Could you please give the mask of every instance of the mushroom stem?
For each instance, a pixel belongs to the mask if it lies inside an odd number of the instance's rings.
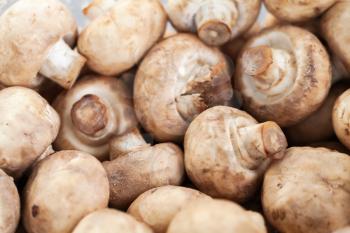
[[[238,16],[238,11],[234,2],[235,1],[227,0],[220,1],[214,0],[210,0],[202,4],[195,15],[195,19],[197,30],[199,36],[203,41],[209,45],[218,46],[223,45],[231,39],[231,29],[235,24],[237,20]]]
[[[88,18],[92,20],[105,13],[109,8],[113,6],[116,2],[115,0],[93,0],[88,6],[83,9],[83,14],[87,16]]]
[[[50,50],[39,72],[42,75],[50,79],[65,88],[68,89],[74,84],[80,72],[86,61],[86,59],[77,52],[73,50],[65,43],[63,39],[60,39]]]

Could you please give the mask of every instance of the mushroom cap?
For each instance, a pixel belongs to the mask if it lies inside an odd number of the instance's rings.
[[[54,140],[58,133],[60,122],[59,116],[53,108],[48,104],[46,100],[33,90],[22,87],[9,87],[0,91],[0,110],[1,114],[0,121],[0,168],[10,175],[16,178],[20,177],[25,170],[41,155]]]
[[[84,151],[93,155],[99,159],[104,160],[108,157],[109,149],[109,141],[114,136],[122,134],[137,126],[137,120],[133,108],[132,97],[131,90],[128,89],[122,80],[110,77],[98,76],[87,76],[80,80],[69,90],[61,94],[54,103],[55,108],[59,114],[62,122],[60,131],[54,143],[59,150],[66,149],[71,149]],[[102,108],[106,111],[105,115],[106,119],[88,119],[86,113],[83,113],[82,118],[77,120],[76,124],[72,118],[72,110],[81,99],[88,96],[98,98],[102,105],[97,110],[101,112]],[[84,126],[90,126],[85,129],[86,132],[91,127],[98,131],[96,136],[84,133]],[[106,125],[99,125],[99,123],[105,123]],[[99,129],[104,126],[106,128]],[[97,122],[103,120],[104,122]],[[80,122],[82,124],[79,128]]]
[[[23,219],[26,230],[30,233],[70,233],[81,219],[86,215],[96,210],[107,207],[109,195],[109,185],[106,173],[101,164],[96,158],[86,153],[75,151],[60,151],[40,161],[33,171],[26,185],[24,195],[24,206]]]
[[[336,101],[333,108],[332,117],[333,127],[336,134],[338,138],[342,143],[345,146],[349,149],[350,149],[350,129],[349,125],[350,113],[350,89],[348,89],[348,90],[341,94]]]
[[[172,220],[168,229],[167,233],[211,233],[215,232],[226,233],[267,233],[263,218],[259,213],[244,210],[244,209],[235,203],[224,200],[197,200],[179,212]]]
[[[1,205],[0,212],[0,233],[13,233],[16,229],[19,222],[20,214],[20,200],[18,192],[12,177],[8,176],[7,174],[0,169],[0,207]]]
[[[111,209],[102,209],[91,213],[84,217],[75,228],[72,233],[113,233],[117,232],[128,233],[153,233],[151,229],[147,226],[142,223],[137,221],[131,216],[123,212],[117,210]]]
[[[173,218],[180,210],[184,208],[189,204],[196,200],[203,199],[210,199],[210,197],[196,190],[184,187],[167,185],[149,190],[140,195],[129,207],[127,212],[138,220],[145,223],[152,228],[155,233],[165,233],[167,229],[169,224]]]
[[[331,83],[331,66],[327,52],[317,37],[305,30],[294,26],[278,26],[267,30],[252,38],[248,41],[238,59],[235,77],[235,86],[237,90],[241,92],[244,103],[244,108],[251,114],[260,121],[273,120],[282,127],[294,125],[311,114],[320,106],[327,96]],[[259,86],[257,78],[246,73],[244,66],[248,61],[245,59],[244,52],[251,48],[266,47],[282,51],[291,56],[292,61],[283,65],[290,71],[286,73],[281,72],[284,76],[267,88]],[[264,62],[267,61],[266,57],[262,57]],[[268,74],[273,78],[276,74]]]
[[[80,53],[86,57],[88,66],[93,70],[104,75],[117,75],[129,69],[139,62],[144,55],[162,36],[166,28],[167,16],[161,4],[158,0],[126,0],[122,1],[116,1],[114,5],[103,14],[92,21],[83,31],[79,37],[78,46]]]
[[[293,147],[288,149],[283,159],[275,162],[270,166],[265,175],[262,194],[262,202],[265,215],[269,221],[278,231],[288,233],[327,233],[343,227],[349,224],[350,212],[350,171],[350,156],[323,148],[299,147]]]
[[[0,17],[0,82],[7,86],[18,85],[33,88],[39,85],[41,80],[37,75],[52,46],[62,38],[70,40],[75,37],[77,28],[74,17],[66,6],[58,0],[19,0],[10,7]]]
[[[231,85],[229,66],[223,54],[217,49],[207,46],[194,36],[187,34],[178,34],[164,40],[152,48],[142,62],[136,75],[134,86],[134,101],[135,111],[140,123],[157,141],[181,141],[189,124],[192,119],[186,119],[179,110],[179,103],[177,99],[186,97],[191,98],[197,95],[200,103],[190,100],[184,104],[190,112],[198,113],[204,110],[211,105],[230,105],[233,93]],[[201,80],[203,77],[208,79]]]

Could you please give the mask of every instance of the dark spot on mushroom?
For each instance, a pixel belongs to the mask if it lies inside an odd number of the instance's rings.
[[[32,208],[32,216],[35,218],[39,213],[39,206],[35,205],[33,205]]]
[[[151,193],[151,194],[155,193],[158,189],[159,188],[156,188],[152,190]]]
[[[280,190],[283,186],[281,183],[278,183],[277,186]]]
[[[350,134],[350,132],[348,128],[345,128],[344,130],[346,135],[349,136]]]
[[[272,218],[275,220],[281,220],[281,221],[285,219],[286,215],[286,212],[282,209],[276,209],[278,210],[273,210],[272,213]]]

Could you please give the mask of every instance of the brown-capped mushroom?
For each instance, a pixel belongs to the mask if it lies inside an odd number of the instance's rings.
[[[331,83],[331,66],[327,52],[317,37],[305,30],[294,26],[278,26],[267,30],[252,38],[248,41],[238,59],[235,78],[235,86],[242,95],[245,109],[260,121],[272,120],[276,122],[282,127],[290,126],[297,123],[315,111],[321,104],[327,96]]]
[[[106,173],[101,163],[94,157],[86,153],[75,151],[60,151],[40,161],[33,171],[26,185],[24,193],[24,210],[23,217],[24,225],[28,233],[71,233],[78,222],[86,215],[96,210],[107,207],[109,195],[109,185]]]
[[[169,224],[176,214],[182,209],[194,201],[202,199],[210,199],[210,197],[196,190],[184,187],[167,185],[157,188],[151,189],[140,195],[129,207],[127,212],[140,221],[145,223],[152,228],[155,233],[166,233]]]
[[[209,107],[217,105],[230,105],[233,97],[233,92],[230,79],[230,68],[228,63],[223,54],[218,50],[207,46],[195,37],[188,34],[179,34],[164,40],[155,46],[146,56],[140,66],[136,75],[134,90],[135,112],[140,122],[145,129],[154,136],[156,140],[164,142],[169,141],[181,141],[189,124],[195,116]]]
[[[323,148],[299,147],[292,147],[287,150],[283,159],[275,162],[270,166],[265,175],[262,194],[262,201],[265,215],[269,221],[279,232],[290,233],[327,233],[332,232],[349,224],[350,214],[350,156]]]
[[[256,190],[259,186],[263,174],[271,159],[278,159],[282,157],[287,146],[287,141],[280,127],[275,122],[265,122],[260,124],[252,117],[248,114],[237,109],[223,106],[218,106],[206,110],[193,120],[186,133],[184,142],[185,158],[185,167],[189,177],[199,190],[214,197],[224,198],[233,200],[237,202],[243,202],[254,195]]]
[[[60,122],[59,116],[53,108],[38,94],[34,91],[30,89],[22,87],[9,87],[0,91],[0,149],[0,168],[13,177],[19,178],[26,169],[30,167],[35,160],[49,147],[56,137],[58,133]]]
[[[167,18],[166,14],[161,4],[158,0],[126,0],[122,1],[106,0],[94,0],[88,7],[84,9],[85,14],[92,18],[92,22],[85,28],[79,37],[78,44],[79,51],[86,57],[88,66],[93,70],[104,75],[117,75],[133,67],[145,54],[162,36],[165,30]]]
[[[60,115],[62,123],[60,131],[54,144],[57,149],[73,149],[87,152],[95,156],[101,160],[107,160],[109,151],[109,142],[114,136],[121,135],[137,126],[137,120],[133,110],[132,96],[131,91],[126,86],[122,80],[110,77],[96,76],[87,76],[80,80],[69,90],[61,94],[54,103],[54,107]]]
[[[43,75],[65,88],[70,88],[74,83],[79,74],[81,69],[85,63],[86,59],[70,47],[75,41],[77,26],[72,14],[67,7],[58,0],[19,0],[7,9],[0,18],[0,82],[7,86],[19,85],[34,88],[40,85]]]
[[[248,30],[254,23],[259,13],[261,2],[260,0],[247,0],[243,1],[237,0],[208,0],[204,1],[200,0],[168,0],[167,7],[168,14],[172,23],[179,31],[188,32],[196,32],[201,40],[205,42],[206,44],[214,46],[219,46],[224,44]]]
[[[152,146],[146,143],[138,129],[136,129],[121,136],[114,138],[111,142],[111,157],[112,161],[104,162],[103,164],[107,172],[110,184],[110,205],[117,208],[127,208],[139,195],[148,190],[157,187],[167,185],[180,185],[183,179],[184,172],[183,157],[183,152],[177,145],[170,143],[163,143]]]
[[[348,89],[348,90],[341,94],[336,101],[333,108],[332,117],[333,127],[336,134],[338,138],[342,143],[345,146],[349,149],[350,149],[350,89]]]

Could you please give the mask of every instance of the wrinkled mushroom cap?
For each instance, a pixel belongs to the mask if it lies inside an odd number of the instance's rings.
[[[349,149],[350,149],[350,129],[349,125],[350,113],[350,89],[348,89],[348,90],[341,94],[336,101],[333,108],[332,118],[333,126],[335,132],[339,140]]]

